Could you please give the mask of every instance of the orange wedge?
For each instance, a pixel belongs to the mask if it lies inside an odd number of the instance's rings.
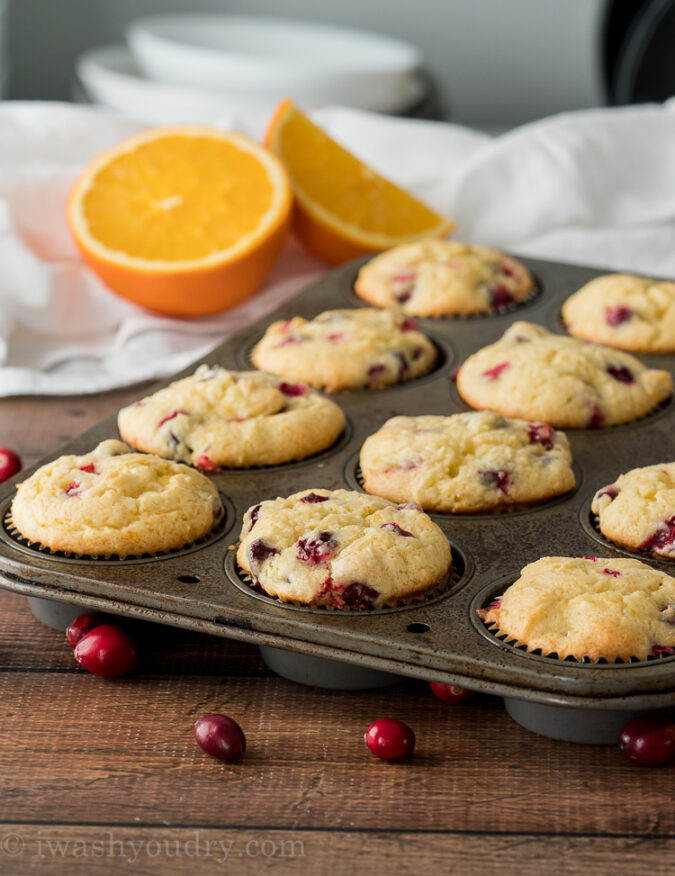
[[[455,227],[453,222],[438,214],[414,197],[374,171],[341,146],[311,121],[289,100],[284,100],[277,109],[263,141],[283,162],[289,173],[295,196],[293,230],[306,249],[314,255],[332,264],[337,264],[357,256],[425,238],[446,236]]]
[[[208,128],[188,127],[150,129],[97,156],[76,182],[68,200],[67,215],[72,234],[87,263],[113,291],[153,311],[174,316],[192,316],[213,313],[235,305],[258,289],[280,254],[290,223],[292,192],[285,169],[269,151],[243,136]]]

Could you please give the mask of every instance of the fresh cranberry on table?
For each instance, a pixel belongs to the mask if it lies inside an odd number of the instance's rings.
[[[75,657],[78,663],[90,672],[99,676],[109,678],[125,675],[135,668],[138,661],[138,649],[132,638],[118,626],[111,624],[105,624],[94,628],[80,638],[75,648]]]
[[[242,756],[246,748],[246,738],[238,723],[228,716],[217,714],[209,714],[199,719],[194,725],[194,733],[196,741],[205,752],[213,757],[233,762]]]
[[[415,745],[415,734],[409,726],[399,720],[387,718],[383,718],[372,723],[365,734],[364,739],[368,748],[373,755],[385,760],[394,760],[402,758],[412,753]]]
[[[635,763],[644,766],[660,766],[668,764],[675,758],[675,717],[671,716],[657,715],[653,716],[645,715],[634,719],[624,726],[619,737],[619,748],[626,758]]]
[[[74,648],[83,636],[95,628],[107,623],[103,616],[95,613],[88,613],[80,615],[73,620],[66,630],[66,634],[69,644]]]
[[[471,696],[471,691],[457,686],[434,682],[429,682],[430,689],[437,698],[445,703],[456,705],[464,702]]]
[[[8,448],[0,447],[0,483],[6,481],[20,471],[22,467],[21,459],[15,452]]]

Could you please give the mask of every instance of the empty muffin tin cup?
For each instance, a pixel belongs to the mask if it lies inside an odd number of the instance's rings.
[[[363,690],[391,686],[403,680],[401,676],[370,668],[325,658],[315,657],[268,646],[260,645],[259,649],[264,663],[274,672],[285,679],[304,685],[335,690]]]
[[[36,619],[48,627],[64,633],[75,618],[90,611],[85,606],[37,597],[27,597],[29,605]]]
[[[504,703],[507,712],[514,721],[526,729],[533,732],[556,740],[582,744],[603,745],[612,745],[618,742],[619,734],[626,723],[650,710],[606,710],[547,705],[506,697]],[[667,713],[668,709],[657,709],[649,713]]]

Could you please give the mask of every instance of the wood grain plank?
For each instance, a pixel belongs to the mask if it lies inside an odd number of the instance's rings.
[[[9,447],[19,454],[26,467],[51,450],[93,426],[103,418],[112,413],[140,394],[152,384],[145,383],[105,393],[89,396],[35,397],[28,396],[0,399],[0,445]]]
[[[0,820],[51,820],[55,813],[69,813],[65,820],[107,822],[139,820],[141,824],[199,824],[232,827],[321,827],[460,830],[675,835],[675,814],[672,807],[672,770],[644,770],[624,762],[615,747],[584,747],[552,741],[527,732],[510,721],[498,700],[484,696],[461,708],[443,707],[423,686],[405,683],[395,689],[346,693],[305,688],[273,678],[204,677],[165,673],[150,677],[142,674],[114,681],[104,681],[75,668],[69,674],[9,673],[0,674],[0,697],[4,744],[0,748]],[[192,724],[199,715],[215,711],[230,714],[240,722],[250,742],[244,761],[233,765],[211,760],[198,749],[192,737]],[[363,733],[373,718],[392,715],[410,723],[419,737],[413,760],[392,764],[373,759],[363,746]],[[226,792],[227,805],[214,805]]]
[[[226,675],[255,677],[272,674],[263,664],[256,646],[241,642],[228,641],[219,637],[202,635],[191,631],[167,626],[134,621],[124,618],[121,622],[143,646],[143,672],[146,676],[168,673],[214,676]],[[17,671],[72,672],[74,665],[72,653],[64,634],[51,629],[36,620],[30,609],[26,597],[0,590],[0,628],[10,631],[11,647],[4,647],[0,640],[0,671]]]
[[[99,680],[77,668],[63,636],[35,622],[22,597],[0,591],[0,872],[108,873],[124,866],[136,873],[182,873],[197,862],[200,872],[331,872],[337,876],[364,870],[416,874],[429,868],[471,875],[494,869],[518,874],[663,874],[673,872],[675,829],[671,790],[673,769],[643,770],[624,761],[614,747],[596,748],[555,742],[524,731],[508,718],[499,700],[483,696],[460,708],[443,707],[421,683],[409,682],[382,691],[345,693],[304,688],[277,678],[264,667],[254,646],[146,624],[135,629],[146,654],[137,675],[115,681]],[[135,387],[93,397],[0,400],[0,444],[15,448],[27,464],[92,425],[143,391]],[[249,748],[242,763],[231,765],[211,760],[196,747],[192,735],[193,720],[212,710],[236,716],[247,733]],[[389,764],[374,760],[363,747],[362,734],[373,718],[392,715],[407,721],[418,734],[418,750],[409,762]],[[234,849],[223,862],[208,855],[172,857],[163,844],[194,841],[195,834]],[[134,863],[94,853],[93,843],[109,836],[141,849]],[[62,854],[44,845],[47,840],[72,843]],[[8,835],[24,841],[22,853],[13,856]],[[302,854],[292,854],[284,840],[302,840]]]
[[[523,876],[576,876],[580,873],[607,876],[624,873],[634,876],[657,876],[671,872],[675,840],[622,838],[544,837],[533,835],[503,836],[424,833],[347,832],[250,830],[156,828],[60,826],[48,827],[25,824],[0,826],[0,866],[26,875],[67,872],[73,876],[128,871],[137,874],[183,874],[193,869],[202,874],[257,874],[270,871],[279,874],[330,873],[334,876],[351,876],[355,872],[366,872],[416,876],[423,872],[459,873],[463,876],[493,872]]]

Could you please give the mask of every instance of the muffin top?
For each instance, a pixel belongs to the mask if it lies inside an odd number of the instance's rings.
[[[612,347],[638,353],[675,353],[675,282],[659,281],[629,274],[611,274],[594,279],[568,298],[563,305],[562,312],[567,331],[575,337],[605,344]]]
[[[396,603],[433,588],[441,582],[451,565],[451,549],[445,536],[437,525],[413,503],[397,505],[380,498],[345,490],[303,490],[286,498],[264,501],[248,510],[244,517],[237,558],[239,564],[265,593],[283,600],[312,605],[329,605],[337,608],[368,609]]]
[[[257,367],[294,381],[303,380],[315,386],[335,390],[358,388],[379,388],[412,379],[429,371],[436,359],[436,351],[432,342],[418,330],[414,321],[399,312],[369,308],[326,311],[309,321],[301,317],[271,324],[253,351],[252,360]]]
[[[456,513],[468,513],[489,510],[511,505],[534,503],[570,490],[575,484],[570,448],[566,436],[546,424],[506,418],[489,410],[444,416],[393,417],[365,440],[360,457],[366,490],[394,501],[414,500],[426,510]]]
[[[344,429],[345,419],[343,412],[336,404],[303,383],[289,383],[274,375],[254,371],[240,372],[228,370],[217,365],[201,365],[192,376],[180,380],[121,410],[117,418],[122,438],[137,449],[191,464],[208,471],[220,467],[242,467],[277,464],[309,456],[330,446]]]
[[[675,558],[675,461],[634,469],[620,476],[615,483],[607,485],[596,492],[591,507],[592,512],[598,515],[601,532],[610,540],[629,549],[648,551],[666,557]]]
[[[675,653],[675,579],[636,560],[626,559],[547,557],[525,566],[520,576],[491,607],[479,611],[480,618],[530,651],[541,649],[543,654],[557,654],[561,660],[571,655],[579,660],[587,658],[594,662],[604,658],[609,662]]]
[[[361,268],[354,287],[357,294],[370,304],[380,307],[399,307],[407,314],[421,316],[469,315],[497,311],[527,298],[535,287],[529,272],[520,262],[489,247],[471,245],[455,241],[432,240],[398,246],[375,257]]]
[[[206,535],[222,518],[224,511],[217,490],[205,476],[186,466],[145,454],[131,453],[124,443],[111,439],[100,443],[92,452],[79,456],[62,456],[40,468],[18,486],[11,512],[13,524],[25,538],[54,550],[94,556],[108,555],[129,556],[178,549]]]
[[[642,417],[672,395],[672,379],[669,372],[647,368],[633,356],[598,344],[591,344],[550,332],[541,326],[520,321],[509,326],[500,340],[479,350],[467,359],[457,374],[457,387],[462,398],[475,408],[487,408],[506,416],[546,422],[558,428],[594,428],[625,423]]]

